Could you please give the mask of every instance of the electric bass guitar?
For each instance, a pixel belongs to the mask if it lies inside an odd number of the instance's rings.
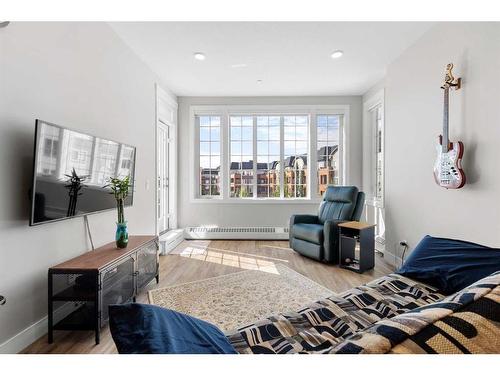
[[[455,79],[452,73],[453,64],[449,63],[446,68],[445,80],[442,88],[444,92],[443,125],[443,133],[439,136],[437,148],[437,158],[434,167],[434,177],[437,184],[447,189],[458,189],[464,186],[466,181],[465,174],[461,166],[461,160],[463,155],[464,149],[463,143],[459,141],[453,142],[449,141],[449,92],[451,88],[460,89],[461,85],[461,78]]]

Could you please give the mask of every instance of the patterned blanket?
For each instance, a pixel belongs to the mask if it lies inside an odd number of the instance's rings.
[[[436,289],[396,274],[391,274],[364,285],[354,288],[346,292],[323,299],[307,306],[298,311],[276,315],[226,334],[234,348],[240,353],[326,353],[330,352],[349,337],[360,331],[368,328],[386,318],[391,318],[441,300],[445,297],[438,293]]]
[[[328,352],[330,353],[433,353],[446,354],[471,353],[500,353],[500,271],[479,281],[459,292],[440,301],[391,318],[382,320],[365,330],[351,336]]]

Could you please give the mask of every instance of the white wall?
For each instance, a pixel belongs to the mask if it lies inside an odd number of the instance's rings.
[[[500,246],[500,75],[500,23],[443,23],[434,27],[411,47],[388,68],[385,87],[386,121],[386,201],[387,249],[399,255],[398,242],[403,239],[408,240],[411,248],[426,234],[463,239],[496,247]],[[435,155],[436,138],[442,131],[442,91],[440,87],[444,77],[444,68],[448,62],[454,62],[457,75],[463,77],[463,89],[450,93],[450,140],[462,140],[465,146],[463,164],[468,181],[463,189],[448,191],[435,185],[432,172]]]
[[[200,225],[235,226],[287,226],[291,215],[295,213],[316,213],[318,208],[318,203],[310,204],[282,204],[278,203],[260,204],[245,204],[223,203],[212,204],[192,202],[189,195],[189,180],[190,167],[189,163],[190,133],[189,107],[193,105],[272,105],[326,104],[335,105],[350,105],[350,141],[348,153],[350,168],[349,172],[350,180],[346,183],[361,186],[361,165],[362,161],[361,142],[361,96],[348,96],[346,97],[179,97],[179,155],[179,203],[178,210],[180,227]]]
[[[155,83],[159,80],[105,23],[14,23],[0,31],[0,293],[8,298],[6,305],[0,307],[0,345],[25,328],[46,316],[47,296],[47,268],[84,252],[90,247],[84,229],[83,219],[79,218],[35,227],[28,227],[29,206],[28,191],[31,182],[34,122],[37,118],[137,146],[136,187],[133,207],[125,210],[131,234],[152,234],[155,229],[154,181],[155,175]],[[113,240],[115,227],[115,211],[89,216],[95,244],[99,245]],[[24,340],[18,337],[4,348],[12,348]],[[146,189],[146,181],[150,181],[150,188]]]

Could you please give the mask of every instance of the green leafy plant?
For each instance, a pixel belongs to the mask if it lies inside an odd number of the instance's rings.
[[[108,180],[108,184],[103,187],[112,189],[110,194],[113,194],[115,198],[117,203],[118,217],[118,223],[125,223],[124,212],[124,200],[128,197],[130,190],[132,187],[130,176],[127,176],[122,178],[116,177],[110,177]]]

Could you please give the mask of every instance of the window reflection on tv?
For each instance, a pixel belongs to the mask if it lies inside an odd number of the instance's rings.
[[[115,208],[116,202],[109,188],[104,187],[110,177],[124,177],[129,175],[134,181],[135,147],[75,131],[37,119],[35,135],[35,154],[30,225],[59,220]],[[133,200],[133,187],[124,204],[131,205]]]

